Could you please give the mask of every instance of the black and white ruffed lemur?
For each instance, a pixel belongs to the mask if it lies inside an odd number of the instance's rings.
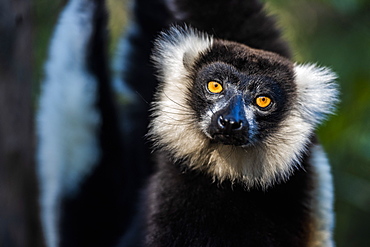
[[[315,128],[333,111],[338,100],[338,92],[335,83],[336,75],[329,69],[310,64],[300,65],[291,62],[289,48],[281,39],[273,20],[265,14],[260,1],[175,1],[167,0],[166,4],[176,20],[176,25],[161,34],[154,44],[152,59],[157,70],[159,83],[152,107],[152,116],[148,137],[154,144],[157,166],[142,195],[140,216],[120,246],[209,246],[213,247],[238,246],[334,246],[332,237],[333,221],[333,192],[330,168],[325,154],[315,135]]]

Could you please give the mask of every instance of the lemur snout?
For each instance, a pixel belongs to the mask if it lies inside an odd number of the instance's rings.
[[[230,134],[234,132],[239,131],[243,128],[243,124],[242,120],[237,120],[234,118],[230,116],[226,116],[220,115],[217,120],[218,126],[221,131],[226,134]]]
[[[249,138],[248,133],[248,123],[245,117],[243,106],[243,100],[240,98],[236,98],[230,101],[228,105],[214,115],[212,123],[212,127],[210,129],[210,133],[213,139],[226,145],[237,145],[235,146],[244,145],[247,143]]]

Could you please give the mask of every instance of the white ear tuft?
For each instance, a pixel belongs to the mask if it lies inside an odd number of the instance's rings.
[[[213,41],[212,37],[189,27],[185,27],[173,26],[167,32],[162,32],[160,37],[156,41],[152,58],[156,66],[160,70],[162,77],[167,78],[176,75],[183,75],[184,70],[189,69],[197,57],[211,47]]]
[[[328,114],[332,114],[335,109],[335,107],[339,100],[338,97],[339,93],[337,84],[335,84],[336,74],[328,68],[324,67],[319,67],[312,64],[307,64],[305,65],[296,65],[294,66],[298,95],[298,109],[305,120],[315,125],[318,124],[325,119]]]

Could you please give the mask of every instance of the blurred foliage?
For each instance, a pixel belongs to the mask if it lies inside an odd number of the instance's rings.
[[[331,117],[319,130],[320,139],[328,153],[333,169],[336,194],[336,227],[335,236],[338,247],[368,247],[370,242],[369,226],[370,218],[370,0],[297,0],[293,1],[273,0],[265,0],[269,11],[276,15],[285,36],[292,46],[294,53],[294,60],[298,62],[311,62],[332,68],[339,76],[338,82],[341,89],[341,101],[336,115]],[[35,55],[37,63],[37,69],[35,73],[35,81],[39,82],[42,77],[42,65],[45,59],[52,29],[65,0],[35,0]],[[127,0],[107,0],[108,6],[111,16],[109,23],[109,28],[111,32],[111,44],[110,51],[112,55],[126,22],[127,10]]]

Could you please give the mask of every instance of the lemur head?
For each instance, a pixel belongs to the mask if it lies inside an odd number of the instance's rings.
[[[191,169],[197,169],[208,173],[217,181],[229,180],[243,183],[247,188],[258,187],[266,188],[275,183],[287,179],[299,164],[316,126],[332,111],[337,100],[337,90],[334,82],[336,75],[328,69],[311,65],[297,65],[282,57],[270,52],[250,48],[242,44],[217,39],[192,29],[174,27],[157,40],[153,56],[154,63],[159,71],[160,84],[153,107],[153,116],[149,134],[157,147],[167,150],[175,160],[186,160]]]

